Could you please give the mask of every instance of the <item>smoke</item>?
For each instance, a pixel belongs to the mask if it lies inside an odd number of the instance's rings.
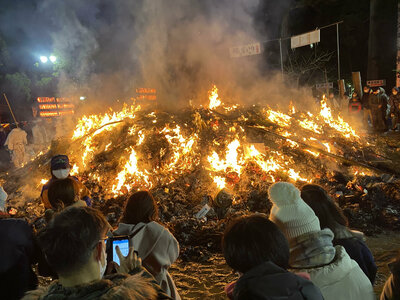
[[[98,100],[128,99],[133,96],[136,87],[151,87],[157,89],[159,101],[169,107],[174,107],[187,103],[189,99],[196,100],[201,99],[214,82],[229,99],[234,97],[236,102],[244,97],[259,100],[269,93],[267,87],[272,78],[267,79],[259,72],[265,67],[262,55],[239,58],[231,58],[229,52],[230,47],[266,40],[268,37],[255,30],[255,16],[260,10],[260,0],[225,0],[215,1],[175,0],[167,1],[159,0],[125,1],[121,0],[109,1],[82,1],[76,0],[66,1],[49,0],[41,2],[39,9],[42,14],[54,16],[51,20],[55,29],[51,35],[55,51],[68,62],[68,67],[61,71],[59,89],[62,94],[80,93],[85,92]]]
[[[36,37],[40,34],[51,37],[53,51],[59,59],[60,69],[58,90],[61,96],[86,96],[109,105],[118,100],[128,100],[135,95],[136,87],[149,87],[157,89],[159,102],[165,107],[175,108],[188,103],[204,104],[212,84],[216,84],[224,101],[252,103],[263,101],[269,103],[288,102],[293,89],[289,89],[281,82],[281,78],[268,68],[265,57],[271,57],[270,53],[238,58],[230,58],[230,47],[244,45],[256,42],[262,42],[280,35],[280,21],[292,0],[279,1],[255,0],[137,0],[133,1],[119,0],[108,1],[104,0],[81,1],[35,0],[36,5],[30,5],[30,10],[24,13],[22,6],[18,10],[18,22],[27,36]],[[23,19],[29,20],[28,24],[23,25]],[[9,14],[8,20],[12,20],[13,14]],[[29,23],[34,24],[32,32]]]

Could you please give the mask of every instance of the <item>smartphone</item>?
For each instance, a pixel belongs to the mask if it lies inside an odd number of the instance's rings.
[[[107,260],[109,261],[113,261],[120,265],[120,261],[118,255],[116,251],[116,246],[118,246],[123,256],[127,256],[129,252],[129,237],[127,236],[120,236],[116,237],[108,238],[107,243],[108,252],[107,255]]]

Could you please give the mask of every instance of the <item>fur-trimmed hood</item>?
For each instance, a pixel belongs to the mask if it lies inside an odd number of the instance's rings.
[[[22,300],[75,300],[79,299],[84,300],[100,299],[104,300],[109,299],[130,299],[138,300],[157,299],[157,291],[150,278],[143,277],[141,272],[135,275],[121,274],[116,274],[107,276],[101,280],[93,281],[93,282],[81,285],[75,287],[65,288],[56,281],[55,281],[47,287],[42,287],[36,290],[28,292]]]

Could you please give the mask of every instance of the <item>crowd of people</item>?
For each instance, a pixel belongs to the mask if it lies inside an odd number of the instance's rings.
[[[395,131],[400,131],[400,98],[399,89],[395,86],[391,91],[390,96],[388,96],[382,87],[374,87],[364,86],[361,97],[355,90],[347,100],[347,96],[344,96],[347,103],[347,108],[344,110],[347,112],[348,120],[353,124],[361,124],[364,129],[380,133]],[[332,108],[336,109],[336,111],[344,111],[335,97],[333,93],[330,93],[328,99]]]
[[[179,256],[179,243],[168,229],[158,222],[159,218],[157,204],[150,192],[142,191],[131,194],[127,199],[120,222],[116,228],[112,228],[101,212],[91,207],[93,203],[89,191],[78,179],[68,174],[71,167],[67,155],[57,155],[52,158],[50,166],[51,179],[42,188],[41,197],[45,210],[42,227],[32,226],[25,220],[11,217],[7,212],[7,193],[0,187],[0,276],[1,298],[30,300],[49,299],[182,299],[168,270]],[[222,238],[222,252],[228,265],[238,274],[238,279],[226,285],[225,291],[228,299],[287,299],[364,300],[375,299],[373,288],[377,270],[373,255],[366,244],[364,235],[360,232],[349,229],[346,217],[327,192],[320,185],[306,184],[300,190],[291,183],[279,182],[272,185],[269,190],[269,198],[273,205],[269,215],[259,213],[249,214],[235,218],[228,223]],[[400,256],[390,266],[392,272],[380,296],[381,300],[400,299]],[[119,264],[106,258],[110,239],[126,236],[129,241],[129,253],[124,257],[116,246]],[[52,282],[46,286],[38,286],[38,275],[52,277]]]

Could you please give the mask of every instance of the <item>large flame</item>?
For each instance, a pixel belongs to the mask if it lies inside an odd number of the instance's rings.
[[[218,88],[214,85],[210,92],[209,93],[209,107],[210,109],[214,109],[221,105],[222,103],[222,102],[219,98],[218,92]]]
[[[312,172],[304,174],[295,158],[284,149],[290,147],[313,159],[322,155],[317,148],[327,152],[336,151],[329,139],[332,136],[359,141],[359,137],[355,132],[340,116],[335,117],[323,98],[319,114],[301,113],[291,104],[287,113],[269,108],[262,110],[263,123],[276,124],[274,133],[282,136],[280,148],[270,148],[261,143],[252,143],[246,139],[246,126],[247,116],[243,114],[233,123],[225,122],[212,110],[222,105],[227,113],[233,110],[240,112],[240,105],[226,106],[219,97],[217,87],[213,86],[209,93],[209,119],[205,119],[197,112],[185,123],[179,123],[175,120],[162,120],[157,112],[143,113],[139,105],[125,106],[119,111],[110,111],[102,115],[83,116],[78,122],[72,136],[72,142],[79,144],[79,149],[72,150],[71,157],[75,163],[71,171],[73,175],[84,173],[90,179],[101,184],[105,191],[115,196],[138,189],[149,189],[156,186],[169,184],[186,175],[202,164],[206,170],[215,189],[221,189],[229,185],[236,185],[250,174],[259,174],[273,182],[284,179],[294,181],[311,182],[313,177]],[[110,173],[106,179],[104,173],[99,172],[95,161],[99,154],[110,153],[116,149],[119,156],[112,161],[102,160],[100,164],[106,165]],[[216,135],[206,145],[202,144],[206,130]],[[117,132],[126,133],[125,140],[118,140]],[[148,120],[152,126],[143,126],[143,118]],[[314,145],[308,149],[303,144]],[[156,148],[153,143],[161,146]]]

